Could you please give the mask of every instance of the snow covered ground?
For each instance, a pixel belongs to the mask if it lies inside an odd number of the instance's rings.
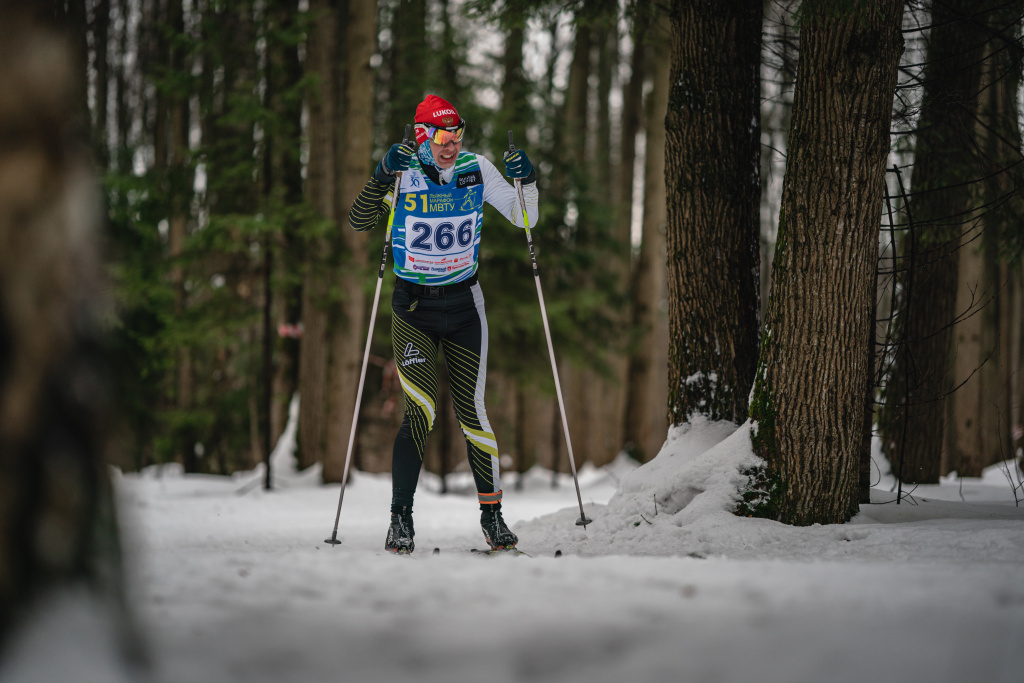
[[[704,424],[672,435],[659,457],[641,469],[623,460],[601,470],[581,469],[581,493],[593,523],[585,531],[573,524],[579,513],[571,478],[552,490],[549,473],[533,470],[519,492],[507,480],[504,511],[530,557],[479,557],[466,551],[483,544],[470,480],[455,481],[457,492],[441,496],[435,480],[423,478],[415,507],[417,551],[401,558],[382,551],[390,498],[389,477],[356,473],[344,499],[337,547],[323,544],[333,526],[339,487],[318,485],[318,473],[290,471],[286,453],[278,451],[279,488],[269,493],[254,485],[259,471],[234,477],[184,476],[170,468],[116,477],[131,569],[134,603],[149,636],[156,682],[482,681],[737,681],[780,682],[975,681],[1017,683],[1024,679],[1024,516],[1003,473],[994,468],[983,478],[919,487],[897,507],[889,476],[881,477],[870,504],[850,525],[797,528],[729,515],[740,466],[751,460],[746,429]]]

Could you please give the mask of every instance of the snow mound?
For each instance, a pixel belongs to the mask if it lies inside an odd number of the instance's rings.
[[[749,422],[739,427],[729,422],[710,421],[698,417],[691,423],[672,428],[660,452],[652,461],[625,474],[616,493],[606,506],[585,505],[587,516],[594,520],[586,529],[574,525],[580,514],[578,508],[570,508],[515,526],[516,532],[531,539],[531,545],[586,555],[603,554],[678,555],[706,556],[710,552],[721,552],[711,541],[715,529],[735,526],[738,519],[732,513],[747,477],[741,473],[760,461],[751,450]]]
[[[897,556],[920,561],[951,561],[979,554],[992,562],[1015,562],[1024,546],[1024,509],[1019,491],[1011,488],[1009,480],[1019,481],[1009,469],[1015,465],[1005,462],[972,481],[946,479],[941,485],[905,487],[903,505],[895,505],[896,494],[879,487],[872,489],[872,505],[861,505],[859,514],[846,524],[791,526],[771,520],[739,517],[732,513],[748,478],[742,473],[762,461],[751,450],[749,422],[741,426],[698,420],[671,431],[657,458],[625,475],[607,505],[585,505],[586,515],[594,521],[585,529],[574,524],[579,518],[579,507],[571,507],[512,526],[521,539],[520,545],[542,556],[557,551],[591,557],[604,555],[712,557],[738,559],[823,560],[836,558],[874,560]],[[878,468],[881,483],[895,482],[886,469]]]

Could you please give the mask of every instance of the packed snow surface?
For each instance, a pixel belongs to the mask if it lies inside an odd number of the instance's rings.
[[[415,505],[416,553],[405,558],[382,550],[389,512],[390,477],[355,473],[345,495],[338,533],[341,546],[325,545],[334,523],[340,486],[319,484],[319,471],[296,472],[286,445],[275,452],[276,487],[268,492],[260,487],[260,470],[233,477],[184,475],[169,467],[116,477],[132,580],[131,595],[152,652],[151,679],[160,683],[382,681],[479,682],[532,681],[723,681],[787,682],[972,681],[1018,683],[1024,679],[1024,509],[1017,506],[1007,466],[992,467],[982,479],[946,479],[940,485],[916,487],[898,506],[891,476],[878,470],[872,500],[850,524],[801,528],[731,515],[744,468],[754,463],[747,426],[700,422],[672,432],[658,458],[640,468],[623,457],[604,469],[580,468],[580,488],[590,526],[575,526],[580,514],[571,478],[562,475],[553,489],[550,472],[533,469],[516,490],[514,473],[505,477],[505,515],[530,557],[480,557],[467,550],[484,546],[470,477],[451,476],[449,493],[441,496],[437,478],[423,476]]]

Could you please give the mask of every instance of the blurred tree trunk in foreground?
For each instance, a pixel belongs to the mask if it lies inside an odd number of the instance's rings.
[[[32,17],[32,3],[13,9],[6,3],[0,4],[0,143],[0,655],[18,655],[5,648],[18,627],[30,621],[33,609],[49,597],[70,597],[69,587],[89,586],[91,613],[112,631],[125,624],[119,546],[106,462],[111,446],[113,400],[101,331],[101,318],[110,314],[106,309],[98,250],[99,201],[95,178],[87,161],[89,128],[76,106],[85,86],[78,58],[64,38]],[[82,639],[95,645],[96,633],[80,633]],[[22,664],[47,670],[45,661]],[[81,670],[84,679],[92,680],[91,671]]]

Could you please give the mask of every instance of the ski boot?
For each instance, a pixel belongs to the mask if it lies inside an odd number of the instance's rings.
[[[404,506],[393,509],[390,524],[385,543],[385,549],[398,554],[410,554],[414,549],[414,531],[411,507]]]
[[[499,505],[487,505],[481,514],[481,526],[486,540],[492,550],[508,550],[515,549],[518,539],[516,535],[510,531],[502,517]]]

